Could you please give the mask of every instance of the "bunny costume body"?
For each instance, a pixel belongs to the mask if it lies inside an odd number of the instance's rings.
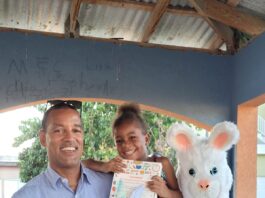
[[[176,175],[178,180],[179,186],[182,192],[184,198],[229,198],[229,192],[231,188],[233,180],[232,174],[226,159],[227,154],[226,151],[230,149],[232,145],[237,143],[239,138],[239,132],[235,124],[228,122],[223,122],[214,126],[209,138],[204,138],[204,139],[197,137],[190,127],[184,124],[173,124],[168,131],[167,138],[167,142],[177,151],[178,167]]]

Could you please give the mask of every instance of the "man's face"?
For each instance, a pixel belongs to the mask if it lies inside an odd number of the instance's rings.
[[[48,155],[50,166],[55,170],[66,168],[72,168],[80,166],[80,158],[82,154],[83,150],[83,131],[80,118],[79,113],[74,110],[69,108],[59,109],[54,110],[49,113],[46,126],[46,130],[40,131],[40,138],[41,144],[47,148]]]

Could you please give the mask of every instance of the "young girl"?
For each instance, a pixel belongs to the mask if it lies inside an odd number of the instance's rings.
[[[139,106],[135,104],[124,104],[118,109],[118,113],[116,118],[113,124],[113,134],[119,156],[107,162],[101,162],[90,159],[83,161],[86,166],[97,171],[106,172],[123,172],[123,170],[126,166],[122,163],[122,159],[158,162],[162,163],[162,177],[154,176],[150,182],[148,182],[147,187],[152,191],[156,193],[161,197],[173,198],[177,198],[182,197],[180,192],[178,186],[173,167],[170,162],[168,158],[154,155],[150,157],[148,155],[147,146],[149,142],[149,136],[147,132],[147,128],[141,116]]]

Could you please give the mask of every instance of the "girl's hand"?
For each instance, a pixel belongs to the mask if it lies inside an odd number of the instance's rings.
[[[105,162],[104,167],[104,168],[106,171],[107,172],[121,173],[124,172],[124,168],[126,168],[126,165],[122,162],[122,158],[118,156],[116,157],[111,160],[107,162]]]
[[[158,176],[154,176],[151,181],[147,182],[147,187],[152,191],[158,194],[160,198],[161,197],[166,198],[170,198],[171,196],[171,192],[168,188],[165,181],[160,177]]]

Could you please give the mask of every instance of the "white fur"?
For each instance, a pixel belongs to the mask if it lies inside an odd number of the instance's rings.
[[[209,138],[200,138],[194,133],[192,129],[185,124],[173,124],[169,129],[167,133],[167,143],[177,151],[178,167],[176,174],[180,188],[184,198],[228,198],[230,189],[232,185],[233,179],[231,171],[227,163],[226,155],[226,151],[239,141],[239,132],[236,125],[230,122],[223,122],[215,125],[213,128]],[[192,176],[189,172],[192,168],[196,173]],[[213,168],[216,168],[217,172],[216,174]],[[201,188],[199,184],[203,186]]]

